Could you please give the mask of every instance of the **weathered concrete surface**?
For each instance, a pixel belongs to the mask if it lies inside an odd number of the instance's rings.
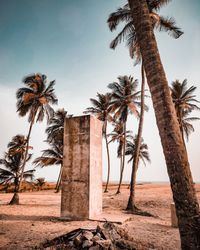
[[[89,115],[76,117],[69,118],[65,120],[64,145],[64,152],[62,182],[61,209],[61,217],[70,219],[81,220],[94,218],[102,212],[102,125],[100,121],[94,117]]]

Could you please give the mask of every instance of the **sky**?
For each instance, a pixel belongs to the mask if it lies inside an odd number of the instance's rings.
[[[7,144],[15,134],[27,134],[29,125],[26,117],[19,117],[16,111],[16,100],[15,93],[18,88],[23,87],[22,78],[28,74],[40,72],[47,75],[49,81],[56,79],[55,91],[58,99],[58,104],[54,109],[65,108],[69,114],[80,115],[90,104],[90,98],[95,98],[97,92],[106,93],[108,84],[117,80],[119,75],[131,75],[140,81],[140,66],[134,66],[124,42],[113,51],[109,48],[109,44],[118,32],[109,32],[106,21],[110,13],[127,2],[123,0],[73,0],[16,0],[0,0],[0,126],[0,159],[6,150]],[[158,46],[169,84],[176,79],[182,81],[187,77],[189,86],[193,85],[197,86],[196,95],[200,101],[200,51],[199,47],[200,41],[200,0],[174,0],[160,10],[161,15],[175,18],[177,24],[185,33],[177,41],[164,32],[156,34]],[[151,100],[149,97],[146,102],[149,106],[149,112],[145,114],[145,120],[143,137],[149,148],[151,163],[146,166],[140,164],[137,176],[138,181],[155,181],[164,182],[169,181]],[[195,131],[190,137],[187,147],[191,169],[194,181],[200,182],[200,162],[199,157],[200,125],[198,121],[194,125]],[[42,123],[34,125],[30,143],[33,147],[33,158],[40,156],[42,150],[48,147],[44,142],[45,138],[46,120]],[[57,180],[59,166],[54,166],[41,169],[37,167],[36,178],[44,177],[48,180]],[[116,156],[116,147],[114,143],[111,147],[111,180],[116,182],[119,178],[119,160]],[[137,134],[138,120],[130,116],[127,127]],[[131,165],[126,164],[125,168],[124,181],[130,181]],[[106,157],[104,149],[103,154],[103,180],[106,176]],[[34,167],[29,164],[28,168]],[[198,112],[193,114],[199,116]]]

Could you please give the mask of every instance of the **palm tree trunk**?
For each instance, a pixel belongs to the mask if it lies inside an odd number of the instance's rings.
[[[121,150],[120,163],[120,175],[121,175],[123,163],[122,151]]]
[[[30,125],[27,137],[27,142],[25,151],[24,160],[21,167],[21,174],[18,186],[18,193],[20,190],[23,178],[23,175],[27,159],[28,152],[29,146],[29,142],[31,133],[35,118],[36,114],[37,111],[36,110],[34,114],[31,122]]]
[[[120,174],[120,178],[118,188],[116,194],[119,194],[120,192],[120,190],[123,178],[123,174],[125,163],[125,159],[126,143],[126,122],[124,122],[124,140],[123,145],[122,160],[122,165]]]
[[[182,139],[186,150],[187,152],[187,149],[185,141],[183,127],[181,123],[180,127]]]
[[[184,143],[184,145],[186,149],[187,151],[187,149],[184,137],[183,121],[183,116],[181,110],[179,113],[179,117],[177,117],[180,125],[181,135],[182,135],[182,139]]]
[[[106,144],[107,156],[108,168],[107,179],[106,186],[104,192],[108,192],[108,187],[110,175],[110,159],[109,148],[107,134],[107,121],[105,121],[105,126],[104,130],[105,128],[104,134],[105,132],[105,138]]]
[[[136,175],[138,167],[139,162],[140,146],[141,146],[142,134],[144,119],[144,105],[145,87],[145,73],[143,64],[142,62],[141,69],[142,82],[141,87],[141,105],[140,118],[138,128],[137,138],[136,142],[134,155],[133,160],[132,171],[130,187],[130,194],[127,206],[127,208],[125,209],[133,211],[137,209],[135,205],[135,193],[136,179]]]
[[[14,180],[15,187],[14,190],[14,194],[10,202],[9,201],[9,205],[19,205],[19,197],[18,190],[19,176],[16,176]]]
[[[9,201],[9,205],[19,205],[19,196],[18,192],[15,192],[10,202]]]
[[[56,186],[56,193],[58,193],[60,191],[61,181],[63,169],[63,165],[61,164],[60,172],[58,178]]]
[[[146,0],[128,0],[132,13],[133,20],[142,57],[148,83],[152,98],[157,124],[166,161],[166,163],[176,209],[181,240],[181,246],[183,250],[200,249],[200,219],[199,206],[194,187],[186,150],[185,148],[175,110],[172,100],[164,70],[158,50],[150,18]]]

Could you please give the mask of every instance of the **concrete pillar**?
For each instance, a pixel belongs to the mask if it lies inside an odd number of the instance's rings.
[[[174,227],[178,227],[178,222],[176,214],[176,210],[175,205],[174,203],[171,203],[171,226]]]
[[[63,165],[62,183],[61,206],[61,217],[74,220],[81,220],[93,218],[102,212],[102,123],[96,118],[89,115],[67,118],[65,121]]]

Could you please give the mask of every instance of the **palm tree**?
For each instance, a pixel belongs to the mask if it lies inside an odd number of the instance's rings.
[[[40,191],[45,184],[45,178],[41,177],[39,178],[37,178],[36,181],[35,185],[38,187],[38,191],[39,189]]]
[[[58,192],[60,188],[61,178],[62,173],[63,159],[63,149],[62,151],[63,146],[61,147],[57,146],[54,144],[50,144],[51,148],[50,149],[46,149],[42,151],[42,156],[39,157],[34,160],[33,163],[34,164],[38,167],[39,166],[43,168],[44,167],[48,166],[59,165],[61,166],[59,175],[56,186],[56,191]]]
[[[108,85],[108,86],[112,91],[112,97],[111,106],[112,112],[116,112],[114,114],[114,120],[119,120],[119,122],[123,124],[123,128],[124,138],[122,153],[123,157],[122,158],[122,165],[119,184],[117,192],[118,195],[120,193],[120,189],[123,177],[123,174],[125,163],[126,139],[126,124],[129,112],[134,114],[138,116],[137,106],[140,106],[140,102],[137,101],[139,97],[140,92],[136,91],[138,83],[136,79],[135,81],[131,76],[120,76],[118,77],[119,83],[115,82]]]
[[[61,183],[61,179],[63,167],[63,147],[64,141],[63,143],[64,133],[64,122],[66,118],[72,117],[72,115],[67,115],[67,111],[64,110],[64,109],[60,109],[55,112],[53,118],[49,121],[49,125],[46,130],[47,135],[47,139],[46,141],[50,146],[50,148],[42,151],[43,152],[41,157],[36,158],[33,163],[37,166],[44,167],[54,165],[60,165],[60,171],[57,182],[56,187],[56,192],[59,192]]]
[[[58,109],[54,114],[54,115],[49,122],[49,125],[47,129],[46,128],[47,138],[47,142],[49,143],[56,142],[57,145],[60,144],[63,146],[63,142],[64,128],[64,122],[66,118],[69,118],[73,116],[74,115],[68,115],[66,110],[62,109]]]
[[[181,246],[183,250],[198,249],[200,245],[200,219],[199,206],[194,187],[186,150],[182,138],[174,106],[173,104],[164,69],[161,61],[154,34],[148,7],[146,0],[128,0],[133,20],[133,23],[137,37],[137,39],[140,49],[148,83],[152,98],[157,124],[158,127],[169,176],[175,204],[181,240]]]
[[[25,136],[21,135],[17,134],[19,135],[14,136],[10,142],[8,144],[9,154],[12,155],[19,153],[21,153],[23,158],[25,150],[27,141]],[[33,147],[28,147],[31,148]]]
[[[112,132],[108,134],[108,137],[111,137],[110,141],[108,143],[110,144],[112,142],[116,142],[118,143],[117,152],[117,157],[120,158],[120,174],[121,176],[122,166],[122,152],[124,140],[124,137],[123,124],[118,122],[114,122],[113,127],[114,125],[114,128]]]
[[[112,142],[117,142],[118,144],[117,153],[117,157],[121,158],[120,159],[120,171],[121,173],[122,161],[122,152],[124,140],[124,137],[123,124],[119,122],[115,121],[113,124],[114,127],[112,132],[108,134],[108,137],[112,137],[111,138],[108,143],[110,144]],[[128,133],[128,131],[125,132]]]
[[[14,194],[9,204],[12,205],[19,205],[18,190],[19,181],[22,175],[21,168],[21,166],[23,158],[24,157],[22,152],[19,152],[14,154],[5,153],[5,155],[3,159],[0,159],[0,165],[4,165],[4,168],[0,168],[0,178],[1,184],[5,184],[9,183],[14,182]],[[23,173],[23,180],[27,180],[28,179],[33,180],[35,170],[28,170]],[[30,154],[27,160],[27,161],[30,160],[31,156]]]
[[[130,53],[130,57],[134,59],[136,64],[140,63],[142,59],[139,45],[137,39],[137,37],[129,4],[125,4],[122,8],[118,8],[115,12],[111,13],[107,21],[109,27],[112,32],[117,29],[118,25],[123,22],[125,22],[125,25],[121,32],[114,38],[110,44],[110,48],[115,49],[120,42],[125,41]],[[176,26],[175,19],[161,16],[157,13],[161,7],[167,4],[170,0],[163,0],[159,1],[155,0],[146,0],[153,28],[159,31],[163,31],[168,32],[169,35],[176,39],[180,37],[184,33]]]
[[[35,121],[39,122],[43,121],[45,113],[48,121],[53,116],[54,112],[50,104],[56,104],[57,100],[54,93],[54,89],[55,81],[51,81],[47,87],[47,77],[44,75],[38,73],[27,76],[23,79],[23,83],[27,86],[19,89],[16,94],[17,100],[17,111],[20,116],[24,116],[28,113],[28,121],[30,125],[27,137],[27,140],[23,163],[21,167],[22,171],[22,175],[20,179],[19,184],[18,190],[20,190],[20,187],[22,180],[28,153],[30,136],[31,135],[32,127]]]
[[[188,138],[189,133],[188,132],[193,130],[193,128],[191,124],[189,125],[187,121],[189,120],[185,120],[189,113],[194,110],[200,110],[200,109],[196,104],[196,103],[200,103],[195,99],[196,95],[195,96],[194,93],[196,89],[196,87],[192,86],[188,88],[187,87],[187,79],[184,79],[182,83],[178,80],[172,82],[170,90],[171,90],[171,94],[175,107],[176,113],[179,123],[182,136],[184,142],[184,132],[187,138]],[[194,120],[198,120],[198,118],[194,119],[195,117],[191,118]]]
[[[103,94],[97,93],[97,99],[90,99],[91,103],[92,103],[93,107],[88,107],[84,113],[88,113],[93,114],[101,121],[103,122],[103,128],[102,128],[104,139],[105,137],[107,155],[108,169],[106,186],[104,192],[108,192],[108,187],[110,175],[110,158],[109,149],[107,132],[107,128],[108,122],[110,122],[112,121],[111,110],[110,104],[112,96],[110,93]]]
[[[188,142],[189,138],[189,136],[191,132],[194,132],[194,128],[192,124],[190,123],[194,121],[200,120],[200,118],[198,117],[191,117],[190,114],[192,111],[193,110],[186,110],[188,111],[184,111],[182,114],[182,125],[184,134]]]
[[[126,40],[126,44],[129,49],[130,57],[135,60],[135,65],[142,61],[140,49],[137,39],[130,7],[128,3],[121,8],[117,9],[115,12],[111,13],[107,21],[110,29],[112,31],[116,30],[118,26],[121,22],[125,22],[125,25],[121,32],[120,32],[110,44],[110,48],[115,49],[120,42]],[[132,210],[134,213],[135,207],[135,201],[134,199],[135,195],[134,184],[133,179],[136,179],[136,172],[138,167],[139,159],[139,151],[141,143],[142,134],[144,119],[144,112],[145,108],[144,104],[145,90],[145,72],[144,67],[142,62],[141,67],[141,101],[140,118],[138,128],[137,138],[136,145],[135,156],[133,159],[132,171],[131,180],[132,185],[130,187],[130,195],[127,207],[127,210]],[[172,37],[176,38],[180,37],[183,33],[177,26],[176,28],[175,21],[171,18],[166,18],[158,15],[157,11],[164,5],[168,3],[169,0],[164,0],[160,1],[154,0],[147,0],[147,3],[150,14],[152,24],[154,29],[161,31],[165,31],[169,33]]]
[[[108,133],[108,137],[112,137],[111,138],[109,142],[109,143],[113,142],[117,142],[118,143],[117,152],[117,157],[120,158],[120,176],[123,175],[122,170],[122,166],[123,148],[125,140],[124,139],[124,133],[123,124],[119,122],[115,121],[113,124],[114,128],[112,132],[109,135]],[[126,140],[129,139],[133,139],[132,135],[130,130],[129,130],[127,131],[126,132]],[[120,192],[121,182],[119,182],[118,189],[117,188],[117,193],[119,193]]]
[[[146,161],[149,162],[150,162],[150,158],[148,150],[148,148],[147,144],[145,144],[143,139],[142,137],[142,142],[140,146],[140,149],[139,158],[143,163],[146,167]],[[135,155],[136,146],[137,140],[137,136],[138,135],[134,136],[133,141],[127,141],[126,154],[126,155],[130,155],[131,156],[129,160],[127,161],[130,162],[133,160],[133,159]]]
[[[17,134],[19,135],[14,136],[10,142],[8,144],[8,153],[5,154],[10,157],[10,161],[12,157],[14,157],[13,160],[18,161],[16,163],[20,164],[24,161],[24,157],[26,148],[27,140],[25,136],[23,135]],[[18,190],[17,186],[19,183],[20,178],[23,178],[21,174],[21,172],[19,168],[17,175],[18,176],[19,174],[19,179],[16,179],[17,182],[15,182],[16,184],[15,191],[11,201],[12,204],[19,204],[19,199]],[[31,154],[28,154],[26,161],[30,160]],[[33,147],[29,146],[28,149],[32,148]]]
[[[50,120],[50,124],[46,130],[47,136],[47,141],[51,146],[51,150],[55,152],[52,154],[52,152],[49,156],[53,157],[53,154],[58,156],[56,157],[58,158],[59,156],[61,160],[60,163],[56,160],[56,164],[59,164],[61,165],[59,174],[56,186],[56,192],[59,192],[61,184],[61,180],[63,168],[63,150],[64,140],[63,142],[64,134],[64,123],[66,118],[69,118],[73,116],[74,115],[69,115],[66,113],[68,112],[63,109],[60,109],[56,111],[52,119]]]

